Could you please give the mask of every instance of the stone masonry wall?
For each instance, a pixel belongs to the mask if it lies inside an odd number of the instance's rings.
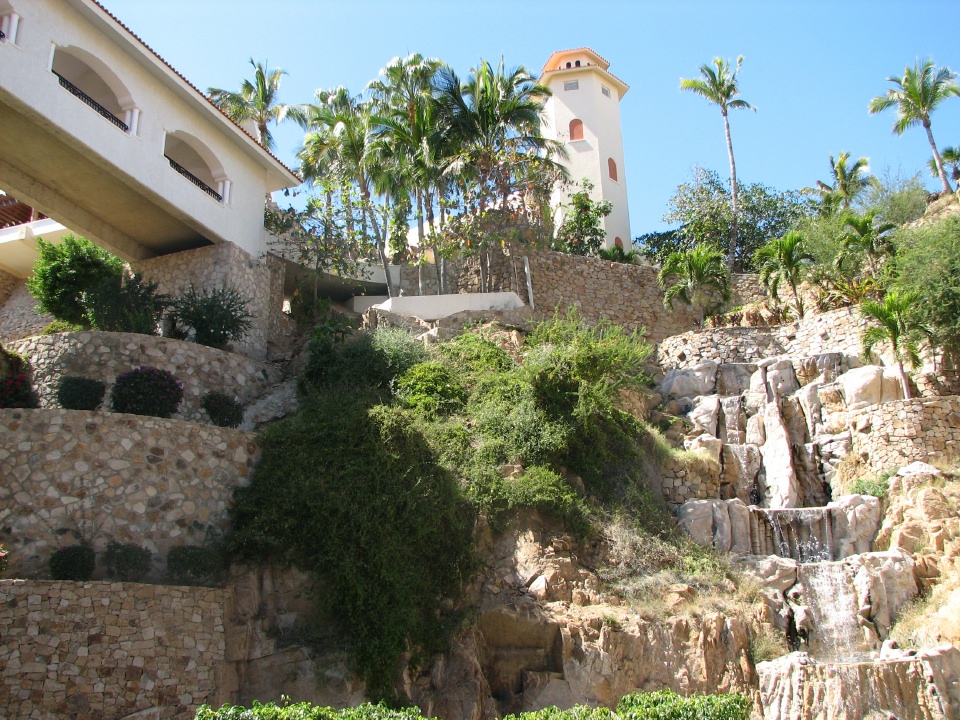
[[[160,291],[169,295],[178,295],[190,287],[215,289],[225,285],[235,288],[247,301],[247,309],[254,315],[253,326],[244,339],[235,344],[238,351],[257,359],[266,358],[266,350],[272,322],[276,326],[276,318],[271,321],[272,313],[281,313],[282,309],[271,291],[271,267],[275,273],[283,264],[268,265],[266,261],[256,259],[231,242],[175,253],[133,263],[132,270],[160,285]]]
[[[224,699],[219,687],[225,651],[224,626],[225,589],[104,582],[65,582],[2,580],[0,584],[0,716],[12,718],[70,718],[74,720],[118,720],[134,713],[153,710],[152,718],[192,719],[198,706],[206,702],[218,708]]]
[[[106,382],[108,392],[103,406],[109,408],[109,392],[118,375],[144,364],[172,372],[183,383],[184,399],[175,418],[209,423],[209,418],[201,405],[202,396],[211,391],[219,391],[232,396],[245,405],[260,397],[266,389],[280,380],[280,372],[275,366],[258,362],[240,354],[222,351],[185,341],[137,334],[86,331],[32,337],[10,344],[9,348],[25,356],[30,361],[34,384],[44,407],[57,407],[56,389],[63,375],[78,375]]]
[[[0,343],[6,344],[19,339],[36,335],[54,319],[52,316],[35,312],[37,301],[29,292],[25,284],[21,283],[11,293],[5,302],[0,301]]]
[[[170,547],[185,544],[196,545],[224,531],[234,488],[246,483],[259,454],[253,433],[180,421],[121,414],[55,409],[23,410],[2,409],[0,417],[0,540],[10,551],[11,570],[23,577],[44,573],[49,555],[59,545],[76,543],[78,534],[88,537],[99,554],[110,540],[137,543],[154,553],[155,571],[160,572]]]
[[[960,456],[960,396],[933,398],[919,398],[895,401],[867,407],[850,415],[849,420],[852,431],[853,450],[866,465],[875,472],[894,469],[918,460],[931,462],[939,458],[956,459]]]

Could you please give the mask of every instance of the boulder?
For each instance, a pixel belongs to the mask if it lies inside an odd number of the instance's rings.
[[[745,560],[741,565],[742,570],[749,576],[755,579],[762,587],[774,590],[780,593],[784,593],[798,582],[798,568],[799,564],[796,560],[774,556],[767,556]]]
[[[721,397],[720,402],[719,437],[725,443],[733,443],[738,444],[744,442],[747,417],[743,409],[741,396],[733,396],[731,397]]]
[[[777,402],[769,402],[764,406],[763,417],[765,441],[760,447],[764,471],[761,477],[761,490],[764,506],[774,508],[793,508],[799,506],[801,500],[798,481],[792,462],[790,439]]]
[[[821,386],[820,382],[813,382],[804,386],[798,391],[796,396],[803,414],[806,424],[809,438],[814,438],[822,431],[823,425],[821,413],[821,403],[819,393]]]
[[[934,476],[939,476],[943,474],[938,468],[922,461],[915,461],[900,468],[897,472],[897,476],[903,477],[922,474],[926,474]]]
[[[718,423],[720,407],[720,398],[716,395],[698,396],[694,401],[693,407],[688,414],[688,419],[692,424],[695,432],[702,434],[708,434],[714,437],[719,437],[718,428]]]
[[[715,437],[705,433],[698,436],[684,439],[684,448],[689,451],[701,453],[719,466],[722,447],[723,445],[722,441]]]
[[[713,524],[714,520],[713,501],[709,500],[691,500],[682,504],[677,510],[678,524],[695,542],[708,548],[713,545]]]
[[[884,391],[886,390],[889,399],[899,399],[891,396],[895,392],[885,377],[884,369],[874,365],[870,365],[850,370],[838,377],[837,381],[841,388],[847,411],[854,411],[873,404],[878,404],[884,401]]]
[[[730,496],[736,497],[748,501],[751,493],[754,489],[761,465],[761,458],[758,446],[753,444],[725,444],[722,449],[722,467],[721,484],[729,487]]]
[[[693,367],[673,370],[666,374],[660,386],[660,393],[666,397],[691,397],[712,394],[716,383],[717,363],[710,361],[706,361]]]
[[[730,525],[730,552],[739,555],[747,555],[751,554],[750,529],[750,511],[746,504],[737,497],[726,502]]]
[[[850,557],[846,561],[854,570],[854,585],[861,608],[869,608],[867,618],[873,622],[881,637],[886,637],[900,610],[916,596],[919,591],[914,574],[914,561],[908,554],[900,550],[864,553]]]
[[[881,500],[871,496],[857,495],[846,495],[838,498],[827,505],[828,512],[830,517],[833,540],[833,556],[838,559],[870,551],[880,527],[882,512]]]
[[[716,375],[716,393],[722,396],[728,396],[739,395],[750,388],[750,377],[756,372],[757,366],[752,363],[724,363],[719,366]]]
[[[762,413],[757,413],[747,419],[746,427],[745,440],[747,444],[762,445],[765,441],[765,432]]]
[[[781,359],[766,367],[766,383],[769,394],[767,398],[779,398],[789,396],[798,390],[799,386],[794,369],[793,364],[789,359]]]

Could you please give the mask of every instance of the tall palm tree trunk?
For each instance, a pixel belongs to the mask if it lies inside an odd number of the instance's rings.
[[[732,273],[734,269],[734,263],[738,239],[738,219],[739,215],[738,200],[738,193],[736,169],[729,124],[728,115],[724,108],[723,114],[725,134],[730,166],[731,182],[732,217],[727,264],[729,271]]]
[[[911,392],[908,378],[905,372],[902,361],[898,360],[897,363],[898,373],[903,387],[904,399],[909,400],[911,399]]]
[[[941,156],[936,146],[932,133],[930,121],[923,121],[923,125],[933,152],[933,155],[939,175],[942,181],[944,192],[948,194],[953,192],[946,174]]]

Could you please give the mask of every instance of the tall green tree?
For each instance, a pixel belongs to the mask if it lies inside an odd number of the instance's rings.
[[[305,114],[302,106],[281,104],[278,100],[280,84],[284,71],[277,69],[270,71],[266,64],[256,62],[251,58],[249,62],[254,69],[253,80],[246,79],[242,81],[239,92],[212,87],[208,89],[208,94],[212,102],[236,122],[241,123],[251,121],[256,125],[259,143],[268,150],[273,150],[276,144],[268,126],[290,119],[304,127],[305,121]]]
[[[692,92],[719,106],[722,115],[730,166],[732,209],[732,222],[730,232],[730,242],[727,259],[728,268],[732,271],[734,266],[738,236],[738,189],[735,160],[732,145],[728,115],[730,109],[756,109],[751,105],[738,97],[740,93],[737,80],[743,57],[738,56],[735,68],[731,71],[730,62],[720,57],[713,58],[713,65],[705,64],[700,66],[700,78],[685,79],[681,78],[680,89]]]
[[[932,133],[930,116],[946,98],[960,96],[960,86],[956,81],[956,75],[946,67],[936,68],[931,59],[915,63],[913,68],[905,67],[903,76],[886,78],[896,87],[887,90],[886,95],[875,97],[870,101],[868,109],[871,114],[879,113],[892,107],[896,107],[896,118],[892,128],[895,134],[902,135],[905,130],[917,126],[922,126],[926,133],[944,192],[953,192]]]
[[[916,293],[892,290],[885,295],[881,302],[869,300],[862,302],[859,306],[860,314],[876,322],[862,332],[863,355],[868,357],[878,344],[889,343],[897,365],[905,399],[911,399],[910,385],[904,369],[904,361],[915,367],[920,364],[919,351],[920,343],[929,335],[917,321],[913,309],[919,299]]]
[[[838,211],[845,211],[850,209],[853,204],[871,184],[868,159],[864,157],[859,158],[851,164],[847,164],[851,156],[848,152],[840,152],[836,160],[832,154],[829,158],[831,174],[831,182],[817,181],[816,189],[805,189],[805,191],[818,193],[820,197],[820,214],[826,216],[832,216]]]
[[[956,147],[945,147],[941,153],[941,161],[950,178],[955,182],[960,182],[960,148]],[[939,169],[936,163],[936,157],[931,157],[928,163],[932,176],[939,178]]]
[[[870,211],[863,215],[849,215],[844,218],[844,249],[848,252],[859,252],[863,254],[871,276],[877,280],[879,264],[882,259],[893,256],[895,248],[889,234],[897,227],[893,223],[881,222],[876,221],[877,211]]]
[[[798,318],[804,316],[804,307],[799,288],[810,269],[810,263],[815,259],[805,246],[805,236],[799,232],[793,231],[780,238],[775,238],[755,252],[754,260],[759,272],[760,282],[770,293],[773,298],[779,300],[779,287],[784,281],[790,286]]]
[[[658,283],[665,291],[663,303],[665,308],[672,309],[675,301],[678,300],[697,309],[699,322],[702,327],[705,311],[717,309],[730,298],[730,273],[724,262],[724,254],[716,248],[706,243],[702,243],[689,250],[674,252],[667,256],[658,274]]]
[[[556,245],[565,252],[580,255],[597,255],[603,245],[606,235],[602,220],[612,212],[612,204],[608,201],[593,201],[590,196],[593,186],[589,181],[583,180],[580,190],[571,196],[567,214],[557,232]]]

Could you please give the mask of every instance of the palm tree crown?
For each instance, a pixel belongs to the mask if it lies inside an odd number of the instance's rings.
[[[876,279],[878,275],[878,262],[881,258],[893,256],[895,251],[895,247],[889,237],[890,232],[897,228],[895,224],[887,222],[875,222],[877,211],[873,210],[861,216],[857,215],[846,216],[843,220],[844,236],[844,251],[859,251],[864,254],[871,276]]]
[[[259,143],[268,150],[274,149],[275,143],[269,128],[269,124],[291,119],[305,126],[305,115],[302,106],[285,105],[278,102],[279,87],[284,71],[277,69],[270,71],[266,65],[254,61],[251,57],[250,62],[254,69],[254,77],[252,81],[247,79],[243,80],[239,91],[235,92],[217,88],[209,88],[208,93],[211,101],[237,123],[252,122],[256,125]]]
[[[701,325],[705,311],[719,306],[730,299],[730,276],[724,261],[724,254],[716,248],[706,243],[700,243],[690,250],[674,252],[667,256],[658,274],[658,283],[666,290],[663,303],[666,308],[672,309],[675,299],[698,308]]]
[[[946,67],[936,68],[932,60],[928,59],[921,63],[917,62],[913,68],[905,67],[903,78],[893,77],[887,78],[896,88],[888,89],[886,95],[873,98],[869,104],[868,109],[871,114],[878,113],[892,107],[896,107],[896,118],[893,125],[893,132],[901,136],[905,130],[918,125],[924,128],[933,151],[934,159],[945,192],[952,192],[942,161],[932,134],[930,116],[945,99],[960,95],[960,86],[956,81],[956,75]]]
[[[717,57],[713,58],[713,65],[705,64],[700,66],[700,78],[687,79],[681,78],[680,89],[692,92],[719,106],[723,117],[731,174],[732,220],[727,265],[732,271],[735,255],[738,232],[738,192],[735,161],[733,151],[728,116],[728,109],[756,109],[749,103],[739,98],[739,90],[737,79],[743,58],[739,56],[735,68],[731,71],[730,64],[727,60]]]
[[[826,183],[818,180],[815,192],[819,193],[821,197],[821,214],[831,216],[837,209],[848,210],[856,199],[871,183],[872,179],[869,175],[869,162],[867,158],[862,157],[848,165],[851,155],[846,152],[840,152],[836,160],[832,154],[829,158],[832,183]]]
[[[916,293],[892,290],[887,293],[882,302],[866,300],[859,305],[859,312],[876,323],[863,331],[862,337],[863,355],[868,358],[876,345],[885,342],[889,343],[897,363],[905,399],[911,399],[910,386],[903,367],[904,360],[915,368],[919,363],[919,343],[929,337],[929,333],[914,319],[911,313],[919,298]]]
[[[772,239],[754,253],[754,261],[759,270],[759,278],[761,283],[770,293],[774,299],[779,299],[778,293],[780,284],[785,281],[791,288],[798,316],[803,317],[804,307],[798,288],[804,279],[809,268],[809,263],[815,259],[805,248],[805,238],[801,232],[791,231],[781,238]]]

